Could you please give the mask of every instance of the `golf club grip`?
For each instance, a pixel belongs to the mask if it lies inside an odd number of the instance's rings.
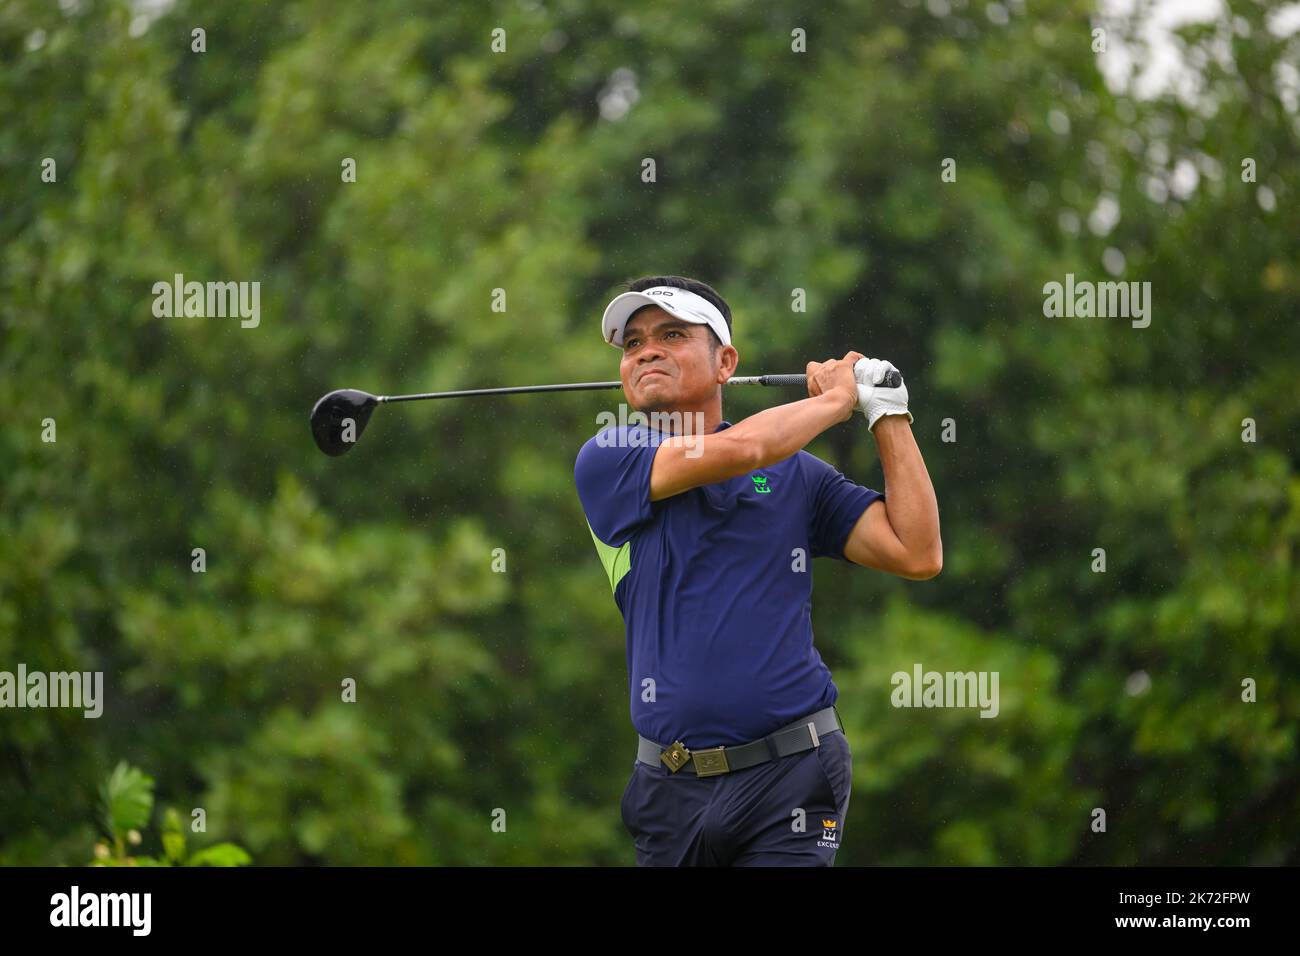
[[[776,374],[759,376],[760,383],[764,386],[785,386],[806,385],[806,375],[802,374]],[[887,373],[881,384],[882,387],[897,388],[902,384],[902,374],[895,370]]]

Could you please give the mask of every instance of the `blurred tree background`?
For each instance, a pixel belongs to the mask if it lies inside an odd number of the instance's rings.
[[[892,359],[908,376],[920,443],[939,494],[947,563],[937,580],[910,583],[830,560],[816,562],[816,642],[835,676],[854,754],[854,788],[840,864],[1300,864],[1298,450],[1300,34],[1286,8],[1238,0],[1173,35],[1185,73],[1166,89],[1138,97],[1131,80],[1148,62],[1146,5],[1122,16],[1083,2],[624,3],[606,0],[495,3],[7,0],[0,24],[0,670],[103,670],[106,701],[98,721],[71,710],[0,711],[0,864],[84,863],[95,840],[96,787],[122,759],[153,776],[160,804],[207,811],[207,842],[236,841],[260,864],[631,864],[634,855],[617,807],[633,761],[622,626],[572,488],[572,460],[618,392],[439,402],[380,413],[353,455],[328,460],[311,444],[306,413],[323,392],[345,385],[384,393],[617,378],[617,354],[599,339],[599,311],[625,278],[668,271],[707,280],[732,303],[742,372],[791,371],[852,349]],[[925,668],[1000,672],[1001,714],[892,708],[890,674]],[[243,329],[236,318],[154,318],[152,284],[174,277],[261,283],[261,324]],[[1152,321],[1043,317],[1043,285],[1066,277],[1151,282]],[[834,428],[809,448],[864,485],[881,486],[874,445],[861,423]],[[789,394],[728,394],[731,422]],[[1107,833],[1091,832],[1091,808],[1107,810]],[[656,159],[658,182],[641,182],[643,158]],[[357,702],[340,701],[343,679],[357,680]]]

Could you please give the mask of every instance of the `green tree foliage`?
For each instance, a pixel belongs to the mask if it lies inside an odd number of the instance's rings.
[[[1101,20],[1090,3],[824,3],[800,10],[732,1],[709,4],[309,2],[146,5],[10,0],[0,18],[0,669],[104,671],[105,715],[92,721],[71,710],[0,711],[0,863],[82,863],[94,838],[92,789],[123,756],[153,772],[169,805],[203,807],[215,837],[245,845],[260,864],[626,864],[633,856],[616,807],[633,760],[622,630],[571,486],[573,457],[617,392],[443,402],[380,412],[353,455],[325,460],[311,444],[305,416],[319,394],[342,385],[387,392],[615,378],[616,354],[597,337],[598,312],[621,279],[660,271],[700,276],[732,302],[742,372],[791,370],[856,348],[903,368],[944,523],[945,572],[921,585],[818,561],[814,620],[818,645],[836,675],[856,766],[842,863],[1298,863],[1297,699],[1297,355],[1296,39],[1271,32],[1267,6],[1234,0],[1226,17],[1179,31],[1194,90],[1138,99],[1103,80],[1092,30],[1145,59],[1135,22]],[[891,707],[890,674],[918,663],[940,670],[999,670],[1001,714]],[[1152,323],[1043,316],[1043,285],[1066,277],[1152,282]],[[179,273],[192,280],[260,281],[261,320],[154,317],[152,286]],[[881,483],[866,429],[845,424],[809,448],[866,485]],[[127,832],[135,784],[117,780],[108,834]],[[732,422],[781,397],[727,395]],[[1092,808],[1107,810],[1107,833],[1090,830]],[[794,288],[807,290],[807,312],[789,310]],[[793,28],[806,30],[807,53],[791,52]],[[644,158],[656,159],[657,182],[640,181]]]

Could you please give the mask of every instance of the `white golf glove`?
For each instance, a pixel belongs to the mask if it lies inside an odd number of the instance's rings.
[[[857,407],[867,419],[870,431],[880,418],[889,415],[906,415],[910,424],[914,419],[907,407],[908,393],[905,383],[900,382],[899,387],[891,388],[880,385],[887,373],[899,371],[889,361],[864,357],[855,363],[854,370],[859,399]]]

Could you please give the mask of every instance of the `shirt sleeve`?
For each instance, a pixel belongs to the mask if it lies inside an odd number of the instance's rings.
[[[827,556],[847,561],[843,549],[850,533],[862,514],[874,501],[884,499],[884,494],[850,480],[832,466],[807,452],[801,452],[807,483],[809,511],[809,539],[812,557]]]
[[[619,426],[606,429],[587,441],[579,452],[574,465],[575,484],[588,523],[598,539],[610,547],[619,547],[630,539],[637,528],[653,517],[653,505],[650,499],[650,475],[658,444],[658,435],[641,426]]]

